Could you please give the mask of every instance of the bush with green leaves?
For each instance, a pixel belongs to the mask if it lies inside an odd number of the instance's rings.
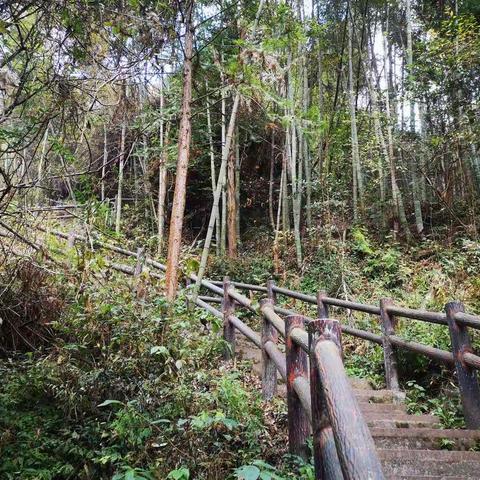
[[[0,389],[0,477],[8,479],[39,480],[80,478],[117,479],[208,479],[213,471],[217,478],[227,478],[237,466],[262,454],[261,437],[265,430],[259,393],[244,385],[241,362],[237,371],[220,361],[224,344],[220,334],[221,323],[201,310],[188,311],[183,296],[171,307],[157,293],[153,280],[148,282],[147,295],[136,298],[136,280],[108,272],[100,266],[91,269],[93,257],[81,262],[74,262],[74,271],[63,273],[57,280],[66,300],[66,305],[59,318],[51,321],[54,338],[40,350],[22,354],[14,354],[0,362],[0,370],[3,380]]]

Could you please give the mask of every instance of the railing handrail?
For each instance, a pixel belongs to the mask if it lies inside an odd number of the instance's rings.
[[[343,361],[341,357],[341,342],[340,325],[338,321],[329,319],[319,319],[309,324],[309,337],[310,343],[312,404],[322,405],[325,410],[332,431],[339,463],[343,474],[343,478],[350,479],[383,479],[383,472],[370,431],[356,399],[344,368]],[[319,431],[318,437],[326,436],[322,431],[327,429],[321,417],[326,414],[320,411],[313,417]],[[325,463],[324,455],[320,452],[322,463]]]
[[[452,302],[446,305],[444,313],[395,306],[390,299],[380,299],[380,307],[329,297],[320,291],[316,297],[277,286],[270,280],[266,287],[240,282],[229,282],[228,288],[220,288],[220,282],[202,279],[201,285],[219,296],[233,308],[236,303],[247,308],[252,312],[260,313],[259,306],[233,288],[235,287],[252,291],[266,292],[271,299],[279,294],[317,305],[318,318],[328,318],[328,306],[350,309],[380,316],[382,329],[382,335],[358,329],[345,325],[340,326],[344,333],[374,342],[383,346],[387,388],[398,389],[398,375],[394,347],[398,347],[418,353],[448,365],[454,364],[457,374],[466,422],[469,428],[480,428],[480,389],[475,371],[480,368],[480,356],[473,353],[467,327],[480,329],[480,316],[465,313],[462,303]],[[437,348],[401,338],[395,334],[396,317],[408,318],[448,326],[452,345],[452,353]],[[92,244],[132,257],[137,257],[137,268],[115,264],[109,265],[114,269],[136,276],[140,261],[165,272],[166,266],[150,258],[140,258],[140,254],[93,239]],[[222,316],[228,325],[235,324],[246,332],[257,345],[261,342],[257,335],[252,335],[247,326],[230,312],[226,317]],[[308,350],[304,331],[294,328],[292,338],[304,351]],[[88,238],[70,233],[69,235],[56,231],[49,232],[74,243],[76,239],[87,242]],[[213,307],[206,307],[205,298],[214,301],[212,297],[196,298],[196,304],[212,312]],[[274,304],[273,313],[287,315],[295,313]],[[197,281],[197,275],[191,274],[187,276],[190,280]],[[273,346],[269,346],[270,351],[274,352]],[[48,230],[38,227],[42,231],[48,232]]]

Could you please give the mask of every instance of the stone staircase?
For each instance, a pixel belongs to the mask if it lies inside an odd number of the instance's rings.
[[[480,446],[480,431],[464,430],[449,430],[440,428],[438,418],[432,415],[407,415],[403,397],[388,390],[373,390],[368,382],[364,380],[352,379],[352,386],[371,431],[387,479],[412,480],[440,479],[451,480],[480,480],[480,452],[471,451],[476,445]]]
[[[407,415],[404,395],[388,390],[374,390],[368,380],[351,378],[352,387],[369,427],[387,480],[480,480],[480,452],[470,450],[476,447],[480,449],[480,430],[441,429],[438,417],[431,415]],[[255,373],[260,376],[262,370],[259,350],[251,346],[240,334],[237,345],[240,358],[251,361]],[[286,385],[280,381],[277,395],[286,397]]]

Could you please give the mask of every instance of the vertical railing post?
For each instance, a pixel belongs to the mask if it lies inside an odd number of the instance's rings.
[[[134,277],[138,277],[141,275],[143,268],[145,260],[145,250],[143,247],[139,247],[138,249],[137,247],[137,259],[134,271]]]
[[[305,321],[303,316],[297,315],[288,315],[285,320],[286,367],[287,371],[287,390],[288,424],[289,448],[290,453],[306,458],[308,454],[307,441],[310,430],[309,419],[294,388],[294,383],[297,378],[301,376],[308,378],[308,357],[306,352],[292,340],[291,331],[296,328],[303,329]]]
[[[75,245],[75,240],[76,240],[75,236],[75,232],[72,230],[70,230],[68,234],[67,245],[69,249],[73,249]]]
[[[395,351],[393,346],[388,337],[395,334],[395,328],[396,322],[395,317],[388,312],[388,306],[393,304],[393,300],[386,298],[380,299],[380,313],[382,328],[382,337],[386,383],[386,388],[395,391],[399,391],[399,385],[397,363]]]
[[[223,299],[222,303],[223,321],[223,337],[226,343],[223,358],[226,360],[232,359],[235,355],[235,327],[230,323],[229,317],[234,313],[235,305],[234,300],[230,296],[228,292],[231,286],[229,277],[224,277],[223,284]]]
[[[309,323],[308,327],[309,339],[310,363],[310,384],[312,412],[313,449],[316,480],[331,480],[343,478],[343,475],[338,457],[333,433],[327,413],[326,404],[319,378],[318,365],[315,358],[315,350],[317,343],[321,340],[332,340],[342,351],[341,342],[341,329],[338,321],[325,319],[320,319]]]
[[[464,312],[464,307],[462,303],[455,301],[446,304],[445,308],[449,329],[452,347],[463,409],[466,424],[468,429],[476,429],[480,428],[480,390],[475,369],[465,364],[463,357],[463,353],[472,352],[472,349],[469,334],[466,326],[458,323],[455,319],[455,314],[459,312]]]
[[[274,290],[275,283],[274,280],[270,279],[271,280],[268,280],[266,285],[267,287],[267,296],[272,302],[274,305],[277,301],[277,297],[276,294]]]
[[[324,302],[324,298],[328,295],[323,291],[318,291],[317,294],[317,317],[321,319],[330,317],[329,316],[329,314],[328,305]]]
[[[265,316],[263,317],[261,341],[262,347],[262,392],[264,400],[271,400],[275,395],[277,388],[277,369],[275,363],[270,358],[268,354],[265,350],[265,344],[268,342],[272,342],[276,344],[278,340],[278,332]],[[269,298],[265,299],[262,299],[260,303],[260,312],[264,304],[269,304],[273,306],[273,301]]]

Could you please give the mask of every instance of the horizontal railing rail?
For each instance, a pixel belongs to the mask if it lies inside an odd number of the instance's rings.
[[[211,312],[213,308],[210,303],[222,303],[222,310],[225,310],[225,303],[233,305],[238,304],[255,313],[260,313],[258,305],[236,289],[265,293],[273,299],[280,295],[299,300],[317,306],[317,318],[328,318],[329,307],[336,307],[366,313],[380,318],[381,334],[367,331],[347,325],[339,325],[342,332],[377,344],[383,347],[386,384],[392,390],[399,390],[396,350],[401,349],[420,354],[448,366],[455,366],[466,423],[468,428],[480,428],[480,390],[475,369],[480,369],[480,356],[474,354],[467,328],[480,329],[480,317],[466,313],[462,304],[458,302],[451,302],[445,306],[445,313],[414,309],[397,306],[389,299],[381,299],[379,307],[330,297],[321,291],[315,296],[277,286],[272,282],[268,282],[266,286],[255,285],[241,282],[229,282],[227,292],[223,282],[202,279],[200,285],[219,297],[201,296],[196,299],[196,304]],[[452,350],[448,351],[403,338],[396,334],[397,318],[404,318],[447,326],[449,330]],[[141,256],[141,248],[136,252],[78,235],[54,231],[49,231],[53,234],[72,242],[79,240],[131,257],[137,257],[137,268],[125,268],[118,264],[111,264],[112,268],[128,273],[137,272]],[[260,339],[242,326],[243,322],[233,315],[227,322],[234,330],[238,325],[258,345]],[[270,314],[289,316],[296,313],[275,304]],[[306,333],[299,334],[295,328],[292,339],[305,347],[308,343]],[[165,271],[166,267],[158,261],[147,258],[143,262],[154,268]],[[186,277],[196,283],[197,277],[194,273]]]
[[[395,349],[403,349],[422,355],[447,366],[455,367],[457,375],[466,423],[469,428],[480,428],[480,391],[475,370],[480,368],[480,357],[473,352],[467,329],[468,326],[477,330],[480,326],[480,317],[465,313],[462,304],[455,302],[446,305],[446,313],[436,312],[394,306],[389,299],[382,300],[379,307],[329,297],[322,292],[318,293],[316,297],[273,285],[271,287],[272,293],[282,295],[311,304],[316,304],[319,318],[328,316],[328,307],[333,306],[362,312],[378,316],[381,321],[382,335],[345,325],[341,325],[342,332],[383,346],[387,388],[399,390],[397,365],[395,354]],[[452,345],[452,351],[446,351],[438,348],[402,338],[395,333],[396,322],[399,317],[448,326]],[[250,284],[233,282],[238,288],[250,290]],[[292,311],[275,307],[275,311],[292,315]],[[262,291],[269,290],[266,286]],[[257,287],[255,291],[260,291]]]
[[[269,297],[261,300],[258,306],[253,306],[252,301],[235,290],[227,278],[223,282],[224,297],[190,297],[188,299],[224,321],[224,339],[227,344],[224,356],[227,360],[235,355],[235,329],[262,350],[262,390],[265,400],[271,400],[277,388],[277,372],[285,380],[287,387],[288,423],[289,448],[291,453],[307,457],[308,436],[313,432],[313,451],[315,462],[316,478],[360,478],[383,479],[383,474],[372,437],[358,405],[344,369],[341,355],[340,322],[329,319],[313,320],[297,314],[289,315],[284,319],[275,311],[274,294],[271,285],[266,287]],[[255,311],[263,320],[261,336],[252,330],[233,313],[237,305]],[[285,353],[279,349],[278,339],[281,335],[285,340]],[[222,312],[208,304],[206,300],[222,305]],[[332,330],[339,331],[333,344]],[[308,334],[304,327],[310,328]],[[220,288],[217,281],[215,287]],[[352,423],[352,414],[355,419]]]

